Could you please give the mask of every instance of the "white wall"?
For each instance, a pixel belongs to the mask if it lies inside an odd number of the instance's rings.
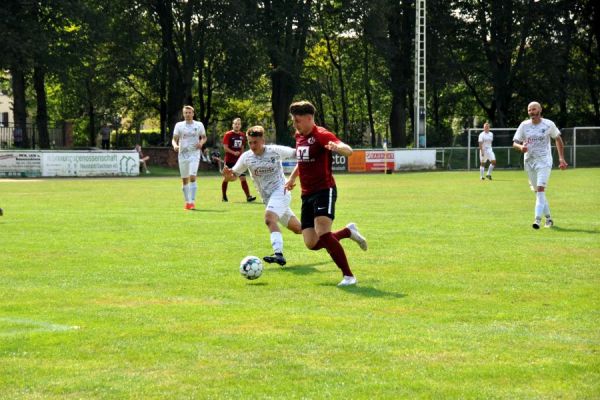
[[[4,113],[8,113],[8,121],[9,123],[13,123],[13,113],[11,107],[12,103],[12,99],[6,95],[0,92],[0,124],[2,121],[2,114]]]

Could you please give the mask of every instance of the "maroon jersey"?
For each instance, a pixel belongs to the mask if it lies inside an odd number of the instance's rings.
[[[240,156],[244,152],[246,143],[246,137],[245,133],[241,131],[237,133],[233,131],[229,131],[225,133],[223,140],[223,144],[228,146],[230,150],[240,152]],[[226,151],[225,156],[225,163],[234,163],[238,160],[239,156],[236,156]]]
[[[296,143],[296,156],[299,167],[299,174],[303,196],[334,187],[335,183],[332,173],[332,156],[331,151],[324,147],[331,141],[336,143],[341,142],[333,133],[322,127],[314,126],[309,135],[303,136],[297,131],[295,135]]]

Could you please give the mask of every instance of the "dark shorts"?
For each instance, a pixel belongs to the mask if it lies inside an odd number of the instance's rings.
[[[301,229],[314,228],[314,219],[319,216],[327,216],[333,221],[335,217],[335,204],[337,197],[337,187],[332,187],[334,188],[327,189],[308,195],[302,197],[301,222]]]
[[[233,166],[237,163],[235,162],[226,162],[225,165],[229,168],[233,168]],[[237,176],[241,177],[245,177],[246,175],[247,174],[243,173]]]

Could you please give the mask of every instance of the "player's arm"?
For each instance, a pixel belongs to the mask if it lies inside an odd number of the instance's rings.
[[[172,145],[175,152],[178,152],[179,150],[179,136],[177,132],[174,133],[172,140]]]
[[[222,173],[223,176],[225,180],[229,182],[237,180],[238,176],[233,172],[233,170],[226,166],[224,166]]]
[[[292,172],[289,176],[285,184],[285,188],[289,191],[294,190],[292,189],[296,186],[295,182],[298,176],[299,172],[299,165],[297,164]]]
[[[560,135],[555,137],[555,142],[556,146],[558,154],[559,154],[559,168],[565,170],[568,166],[568,165],[565,160],[564,155],[564,143]]]
[[[234,181],[243,173],[248,169],[248,165],[246,163],[246,156],[242,155],[231,169],[224,165],[223,172],[223,176],[226,181]]]
[[[229,153],[235,156],[237,156],[241,153],[240,152],[232,150],[227,144],[224,144],[224,149],[226,153]]]
[[[349,156],[353,153],[353,149],[350,146],[345,143],[341,141],[329,141],[327,145],[324,146],[331,151],[333,151],[344,156]]]
[[[200,140],[197,146],[198,149],[202,149],[207,140],[207,137],[205,133],[201,133],[200,136]]]
[[[517,129],[517,130],[513,138],[513,148],[523,153],[527,153],[527,144],[525,140],[526,138],[524,131],[523,123],[521,123]]]

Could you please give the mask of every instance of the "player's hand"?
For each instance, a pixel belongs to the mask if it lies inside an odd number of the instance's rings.
[[[338,144],[332,141],[328,141],[330,142],[326,145],[324,147],[331,151],[337,152],[338,148]]]
[[[559,160],[559,168],[562,170],[566,170],[568,166],[567,162],[563,159]]]
[[[521,152],[523,153],[527,153],[528,150],[527,145],[528,144],[523,144],[521,148]]]
[[[225,180],[229,181],[234,179],[234,175],[233,172],[229,167],[225,166],[224,167],[222,171],[222,175],[224,176]]]
[[[288,179],[285,184],[284,186],[286,190],[291,191],[292,191],[295,186],[296,186],[295,181],[296,180]]]
[[[173,148],[175,152],[179,152],[179,147],[180,146],[176,145],[174,146],[173,147]]]

